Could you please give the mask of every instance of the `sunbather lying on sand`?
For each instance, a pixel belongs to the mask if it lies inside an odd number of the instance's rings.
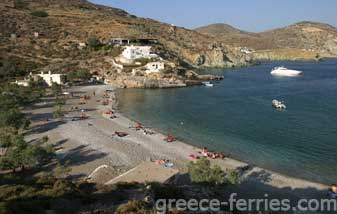
[[[173,142],[177,140],[173,137],[173,136],[169,134],[169,136],[168,134],[166,138],[163,139],[167,142]]]
[[[124,132],[118,132],[116,131],[112,136],[118,135],[116,136],[120,137],[124,137],[128,136],[128,133]]]
[[[136,131],[143,129],[144,128],[142,124],[138,122],[136,122],[135,126],[131,126],[128,128],[132,129],[130,128],[135,129],[138,130]]]
[[[160,160],[155,160],[154,162],[157,164],[167,167],[173,167],[174,165],[175,164],[166,159],[162,159]]]

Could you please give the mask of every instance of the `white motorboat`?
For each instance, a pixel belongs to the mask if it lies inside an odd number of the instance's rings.
[[[214,85],[210,82],[206,81],[208,82],[202,82],[203,85],[207,87],[213,87]]]
[[[271,72],[272,75],[279,76],[285,76],[292,77],[302,75],[303,73],[302,71],[294,70],[286,68],[282,66],[283,67],[275,67]]]
[[[286,109],[286,105],[281,101],[275,100],[272,101],[272,106],[277,109]]]

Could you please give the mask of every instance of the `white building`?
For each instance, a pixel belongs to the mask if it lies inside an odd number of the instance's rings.
[[[127,46],[122,53],[122,56],[127,59],[131,59],[146,58],[154,58],[158,57],[157,55],[152,53],[151,50],[151,46]]]
[[[50,86],[54,83],[56,83],[60,85],[64,83],[64,80],[63,76],[65,75],[61,74],[52,74],[50,70],[49,72],[45,74],[44,72],[40,72],[42,73],[37,75],[42,78],[47,84],[49,86]]]
[[[164,70],[165,66],[164,62],[156,61],[158,62],[151,62],[146,64],[146,72],[147,74],[152,73],[157,73],[163,70]]]
[[[28,87],[30,82],[29,80],[17,80],[13,83],[19,86]]]
[[[80,42],[78,43],[79,49],[83,49],[86,48],[87,44],[83,42]]]
[[[246,47],[244,47],[240,49],[241,52],[247,54],[251,54],[253,51],[250,49]]]

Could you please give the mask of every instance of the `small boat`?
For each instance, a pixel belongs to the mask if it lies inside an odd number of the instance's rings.
[[[272,101],[272,106],[277,109],[286,109],[286,105],[281,101],[275,100]]]
[[[276,67],[271,71],[271,75],[279,76],[283,76],[292,77],[298,76],[303,74],[303,72],[301,71],[289,69],[282,66],[280,67]]]
[[[207,87],[213,87],[214,85],[210,82],[202,82],[203,85]]]

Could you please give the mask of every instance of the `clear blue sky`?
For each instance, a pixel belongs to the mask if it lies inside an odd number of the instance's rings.
[[[313,21],[322,22],[337,26],[337,0],[89,0],[94,3],[106,5],[123,9],[130,13],[141,17],[145,17],[188,28],[195,28],[204,25],[214,23],[226,23],[243,30],[252,31],[256,32],[279,27],[301,21]]]

